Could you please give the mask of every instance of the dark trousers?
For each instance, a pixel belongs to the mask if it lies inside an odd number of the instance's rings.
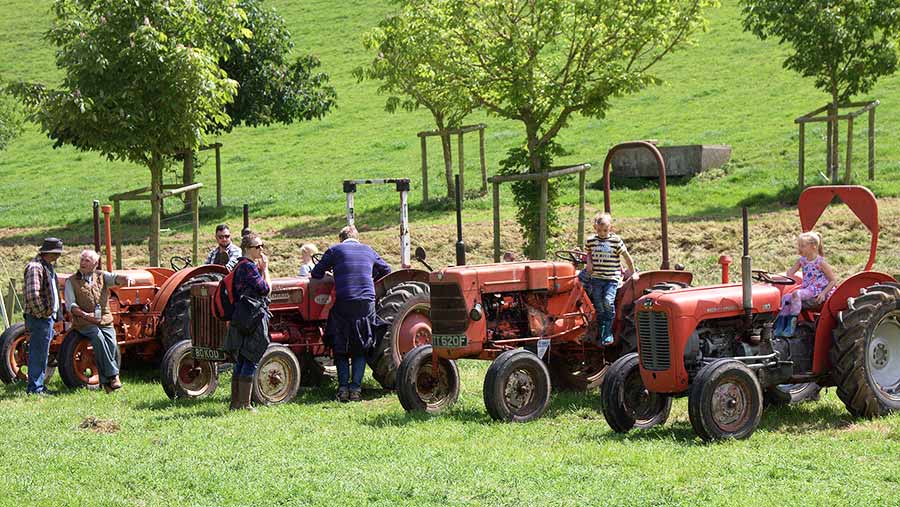
[[[49,346],[54,334],[54,321],[53,317],[45,318],[38,318],[25,314],[25,326],[29,333],[28,356],[27,360],[28,372],[28,381],[26,391],[30,393],[36,393],[46,390],[44,383],[46,370],[48,362]]]
[[[360,391],[366,365],[366,358],[365,354],[354,355],[351,360],[351,356],[342,354],[335,354],[334,360],[337,371],[339,386],[342,388],[348,388],[354,391]]]
[[[234,368],[233,375],[237,377],[251,377],[255,374],[258,364],[251,361],[247,359],[240,355],[239,354],[235,363]]]

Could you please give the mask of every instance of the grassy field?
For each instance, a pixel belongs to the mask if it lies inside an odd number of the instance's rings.
[[[331,401],[334,386],[305,390],[295,402],[251,414],[227,412],[225,388],[208,401],[170,403],[152,370],[125,365],[125,389],[112,396],[75,390],[51,399],[29,399],[21,385],[0,388],[0,462],[8,464],[0,479],[0,507],[18,505],[586,505],[723,505],[899,505],[900,414],[872,421],[852,420],[831,389],[820,402],[766,411],[758,432],[748,441],[707,445],[692,436],[685,400],[677,400],[667,426],[622,437],[611,432],[599,411],[598,393],[557,393],[545,418],[519,426],[491,422],[480,399],[485,363],[462,362],[463,391],[458,405],[439,417],[406,416],[395,397],[367,378],[365,403],[348,406]],[[720,253],[739,255],[739,206],[751,205],[753,266],[782,272],[794,259],[797,135],[793,119],[828,100],[807,81],[780,68],[784,50],[742,32],[736,0],[724,0],[722,7],[709,12],[710,29],[693,48],[672,56],[657,68],[666,84],[617,100],[604,120],[576,118],[560,139],[572,153],[557,163],[591,162],[598,169],[609,147],[623,140],[654,138],[663,144],[726,143],[734,148],[732,161],[722,170],[669,184],[671,258],[694,272],[697,284],[716,281]],[[254,225],[272,247],[272,268],[277,276],[292,275],[301,242],[331,243],[343,221],[342,178],[407,176],[413,179],[411,213],[413,246],[423,245],[436,266],[453,262],[454,215],[444,203],[422,206],[417,131],[433,128],[426,112],[386,114],[375,83],[356,83],[349,71],[371,57],[361,50],[360,35],[391,9],[389,1],[270,1],[287,20],[299,48],[318,54],[337,89],[339,108],[321,122],[238,130],[222,137],[225,209],[214,209],[214,167],[208,152],[201,156],[200,180],[206,184],[202,220],[207,240],[218,221],[238,223],[241,203],[250,203]],[[44,235],[58,235],[72,252],[90,243],[90,200],[148,184],[149,170],[66,148],[52,150],[50,141],[32,127],[0,155],[0,280],[16,277]],[[879,98],[877,181],[865,181],[865,128],[857,129],[854,179],[870,185],[881,200],[882,231],[877,269],[900,274],[900,146],[891,141],[900,133],[900,77],[885,78],[867,98]],[[52,49],[40,38],[50,21],[48,0],[0,0],[0,77],[58,82]],[[616,185],[613,195],[617,226],[643,270],[659,263],[658,189],[651,183]],[[357,197],[358,220],[366,240],[397,265],[397,197],[393,191],[365,189]],[[822,225],[828,257],[842,277],[864,266],[869,238],[848,211],[827,211]],[[467,201],[464,218],[470,262],[488,261],[491,254],[490,199],[484,196]],[[475,114],[469,120],[486,122],[488,172],[524,137],[518,124]],[[147,208],[126,204],[124,265],[145,264]],[[177,220],[164,223],[163,258],[190,252],[188,224]],[[503,191],[503,250],[520,249],[511,197]],[[574,183],[565,184],[563,243],[575,247]],[[822,131],[814,129],[808,143],[809,183],[823,163]],[[431,193],[443,193],[437,144],[431,145]],[[469,187],[477,180],[477,137],[466,144]],[[600,190],[588,191],[589,211],[602,207]],[[61,272],[75,269],[75,253],[60,259]],[[108,421],[100,428],[80,428],[89,416]]]

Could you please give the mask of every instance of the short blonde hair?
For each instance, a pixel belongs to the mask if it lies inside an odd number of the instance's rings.
[[[306,243],[301,246],[300,249],[301,254],[306,254],[311,256],[319,252],[316,245],[311,243]]]
[[[819,256],[824,256],[824,252],[823,241],[821,236],[818,232],[812,231],[801,233],[798,237],[798,241],[805,244],[814,245],[816,249]]]
[[[593,222],[595,224],[599,224],[612,225],[612,219],[610,213],[599,212],[594,215]]]

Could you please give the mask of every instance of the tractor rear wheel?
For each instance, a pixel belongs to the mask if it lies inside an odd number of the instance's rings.
[[[879,284],[869,288],[865,294],[848,300],[848,308],[838,315],[839,323],[833,334],[834,344],[831,350],[832,376],[837,388],[837,394],[852,415],[867,418],[884,415],[892,411],[900,410],[900,284]]]
[[[99,374],[90,340],[73,329],[65,336],[57,356],[60,375],[63,382],[68,388],[85,388],[93,390],[100,388]],[[116,350],[116,361],[121,367],[121,350],[117,345]]]
[[[605,355],[605,351],[593,344],[567,343],[555,347],[551,347],[549,351],[548,365],[554,389],[565,389],[577,391],[586,391],[596,389],[602,384],[608,364]]]
[[[397,370],[404,355],[415,347],[431,343],[430,296],[430,288],[426,283],[410,281],[398,284],[387,291],[376,303],[376,312],[389,326],[385,334],[377,343],[368,361],[373,376],[384,389],[394,389],[397,383]]]
[[[723,359],[704,366],[698,373],[691,387],[688,401],[689,417],[695,433],[704,440],[743,439],[751,436],[760,422],[763,406],[762,391],[756,375],[741,361],[730,359]]]
[[[28,336],[27,331],[23,323],[18,323],[12,325],[4,331],[0,337],[0,381],[6,384],[15,383],[20,381],[27,382]],[[49,382],[57,368],[48,365],[45,371],[45,383]]]
[[[801,403],[808,401],[818,401],[821,388],[815,381],[809,383],[785,384],[776,385],[765,390],[764,397],[764,401],[768,404],[774,406],[782,406]]]
[[[456,362],[443,358],[439,358],[437,371],[433,370],[432,354],[433,350],[430,345],[423,345],[415,348],[407,353],[401,362],[397,374],[397,390],[400,403],[406,411],[423,411],[431,414],[440,412],[452,405],[457,401],[460,390],[460,380]]]
[[[301,371],[300,364],[296,356],[287,346],[279,344],[270,344],[262,357],[253,379],[252,397],[257,404],[268,405],[287,403],[295,398],[299,390],[301,379]]]
[[[306,353],[299,358],[301,369],[301,387],[319,387],[332,381],[336,376],[336,368],[334,364],[333,357],[329,355],[316,356]]]
[[[190,318],[189,314],[190,300],[190,287],[202,283],[219,281],[223,279],[224,275],[220,273],[202,273],[186,280],[173,292],[163,311],[161,322],[159,327],[160,331],[159,336],[163,351],[167,350],[180,341],[190,338]]]
[[[192,353],[192,345],[190,340],[181,340],[168,349],[163,358],[161,368],[161,383],[165,392],[170,399],[203,398],[211,396],[215,391],[218,385],[218,376],[216,363],[204,360],[194,360]]]
[[[608,368],[601,389],[601,400],[604,417],[613,431],[624,434],[633,428],[646,429],[665,423],[670,413],[672,401],[670,396],[649,392],[644,385],[640,376],[638,353],[630,353],[617,360]]]
[[[545,364],[533,353],[524,349],[516,349],[502,352],[491,364],[484,379],[484,402],[488,412],[493,419],[511,422],[526,422],[537,418],[544,414],[549,404],[551,388],[549,372]]]

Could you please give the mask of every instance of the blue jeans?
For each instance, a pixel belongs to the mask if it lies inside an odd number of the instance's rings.
[[[595,278],[590,278],[588,293],[597,313],[597,318],[600,329],[600,336],[601,341],[610,341],[612,338],[612,324],[615,317],[615,300],[618,287],[618,280],[606,280]]]
[[[335,354],[334,361],[337,371],[339,386],[342,388],[348,388],[354,391],[360,391],[366,365],[366,357],[363,353],[352,357],[348,355],[339,354]],[[351,376],[351,363],[352,365],[352,379]]]
[[[112,326],[107,326],[99,327],[95,325],[85,326],[79,333],[90,339],[94,352],[95,361],[97,365],[98,369],[99,380],[101,384],[107,384],[111,382],[113,378],[119,374],[119,366],[116,360],[117,352],[116,332]]]
[[[26,313],[25,318],[25,326],[29,333],[28,356],[27,360],[28,372],[28,381],[26,391],[30,393],[37,393],[47,390],[44,384],[49,352],[49,346],[54,334],[54,321],[53,317],[45,318],[36,318]]]
[[[234,366],[233,375],[237,377],[253,377],[258,366],[258,364],[254,363],[247,359],[242,356],[238,355],[237,359]]]

